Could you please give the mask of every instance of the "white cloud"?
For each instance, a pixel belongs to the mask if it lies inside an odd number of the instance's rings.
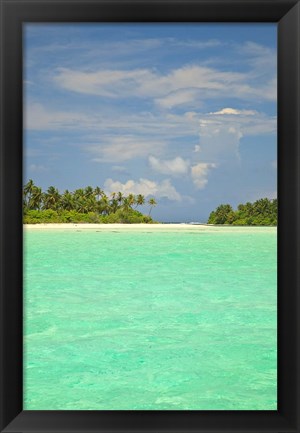
[[[239,131],[240,137],[247,135],[252,135],[271,134],[276,132],[277,122],[276,116],[269,116],[254,110],[242,110],[231,108],[225,108],[219,111],[214,112],[202,117],[207,124],[214,125],[220,125],[225,127],[227,126],[229,132],[235,132]]]
[[[270,74],[274,74],[277,69],[277,55],[276,50],[266,46],[249,41],[244,44],[237,49],[241,55],[246,56],[247,61],[253,69],[252,73],[254,72],[259,75],[263,72],[264,74],[269,72]]]
[[[149,158],[149,162],[152,168],[160,173],[167,174],[175,176],[178,175],[188,174],[192,180],[195,186],[199,189],[204,189],[208,182],[208,176],[211,169],[217,167],[217,163],[211,162],[200,162],[192,166],[190,160],[185,160],[179,157],[177,157],[172,160],[160,160],[151,156]]]
[[[172,71],[165,75],[157,74],[153,74],[153,79],[142,83],[141,93],[145,95],[163,95],[165,96],[172,92],[185,89],[203,89],[220,90],[230,83],[234,83],[242,81],[244,77],[243,74],[232,72],[225,72],[202,66],[195,65],[191,65],[172,70]]]
[[[202,116],[199,121],[200,141],[200,145],[199,154],[202,161],[213,162],[233,162],[239,159],[239,146],[241,138],[245,136],[258,136],[266,134],[275,134],[276,130],[276,117],[271,117],[253,110],[240,110],[227,107],[216,112],[207,114]]]
[[[160,160],[151,156],[149,158],[149,162],[151,166],[154,170],[164,174],[174,175],[174,176],[178,175],[189,174],[193,182],[198,189],[203,189],[206,185],[208,181],[208,175],[210,170],[217,167],[217,163],[204,162],[200,162],[192,166],[190,161],[177,157],[172,160]]]
[[[150,71],[141,69],[129,70],[103,70],[95,72],[90,72],[67,69],[68,68],[58,68],[54,81],[60,86],[65,89],[79,93],[89,94],[110,97],[115,97],[120,96],[125,97],[136,92],[136,86],[140,87],[143,81],[153,79],[153,75]]]
[[[253,110],[241,110],[230,108],[223,108],[222,110],[215,112],[210,113],[208,114],[221,115],[253,115],[258,114],[257,111]]]
[[[250,84],[253,77],[250,71],[246,73],[220,70],[211,67],[196,65],[187,65],[164,74],[154,69],[133,69],[129,70],[115,69],[107,69],[91,71],[78,70],[65,68],[58,68],[54,77],[56,84],[65,89],[75,92],[115,98],[134,97],[154,99],[162,108],[169,109],[179,105],[195,105],[196,101],[198,105],[203,99],[228,96],[243,99],[276,99],[274,92],[274,76],[268,78],[259,83]],[[255,71],[254,77],[258,76]]]
[[[206,118],[200,121],[200,144],[201,148],[199,152],[202,161],[204,161],[213,163],[218,162],[218,163],[233,162],[239,158],[239,144],[242,134],[239,128],[235,128],[231,123],[215,120],[206,120]]]
[[[183,118],[191,122],[194,122],[198,117],[199,116],[197,112],[192,111],[186,112],[185,111]]]
[[[140,157],[147,157],[151,154],[161,154],[166,145],[165,142],[142,138],[135,136],[113,136],[111,137],[106,137],[102,138],[103,141],[98,144],[89,145],[85,149],[94,155],[93,161],[98,162],[113,162],[113,163],[126,161]]]
[[[156,142],[169,141],[174,138],[183,137],[197,136],[199,128],[198,114],[194,112],[188,112],[183,115],[177,115],[166,113],[161,113],[143,112],[131,114],[116,111],[109,112],[100,110],[96,113],[85,112],[59,111],[52,110],[39,103],[28,103],[24,109],[24,128],[34,130],[60,130],[67,129],[86,133],[85,143],[97,142],[100,133],[102,138],[109,136],[116,131],[118,135],[128,136],[129,130],[131,135],[139,136],[143,136],[143,140],[156,141]]]
[[[169,109],[173,107],[178,106],[185,104],[189,104],[195,101],[195,94],[196,90],[194,89],[189,89],[187,90],[183,90],[175,91],[162,98],[158,98],[154,101],[163,108],[167,108]],[[199,107],[199,104],[196,105]]]
[[[157,198],[167,198],[173,201],[181,201],[181,196],[170,182],[170,180],[166,179],[161,182],[157,182],[142,178],[139,179],[139,181],[129,180],[125,183],[122,183],[118,181],[115,181],[110,178],[104,182],[104,188],[107,194],[114,192],[119,191],[126,195],[131,194],[141,194],[146,197],[150,196],[154,196]]]
[[[82,114],[69,112],[51,111],[45,109],[44,106],[39,103],[32,103],[25,107],[24,112],[24,124],[26,129],[39,130],[56,129],[63,128],[67,129],[72,128],[78,128],[82,125],[86,123],[88,120],[86,116]]]
[[[193,181],[195,185],[198,189],[203,189],[206,185],[208,181],[208,179],[207,179],[210,169],[215,168],[218,166],[214,163],[199,163],[191,167],[191,174]]]
[[[253,110],[228,107],[206,114],[201,114],[191,110],[182,114],[160,113],[154,114],[147,112],[132,114],[122,113],[113,116],[108,113],[87,114],[50,111],[40,104],[29,104],[25,112],[25,123],[28,128],[39,130],[68,130],[81,131],[76,143],[72,141],[73,145],[80,146],[83,152],[90,154],[92,160],[96,162],[107,162],[116,165],[137,158],[149,159],[149,163],[152,169],[165,175],[187,174],[190,168],[188,146],[184,149],[184,153],[173,159],[166,159],[168,147],[173,140],[182,137],[190,142],[191,138],[196,139],[200,136],[200,142],[194,146],[194,151],[203,163],[221,163],[239,160],[239,147],[241,138],[245,136],[258,136],[266,134],[276,134],[276,117],[271,117]]]
[[[188,171],[190,163],[186,160],[180,157],[175,157],[174,159],[168,160],[160,160],[151,155],[148,159],[150,166],[153,170],[163,174],[171,175],[176,176],[184,174],[186,174]]]
[[[249,66],[248,78],[248,82],[253,84],[246,89],[245,87],[245,92],[252,91],[252,98],[256,98],[258,101],[262,99],[272,101],[276,101],[277,97],[277,53],[276,49],[249,41],[238,46],[238,55],[242,57]]]

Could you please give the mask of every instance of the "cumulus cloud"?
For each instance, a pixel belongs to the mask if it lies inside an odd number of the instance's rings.
[[[173,201],[181,201],[181,196],[174,187],[171,183],[169,179],[166,179],[161,182],[157,182],[142,178],[141,177],[138,181],[130,180],[124,183],[108,178],[104,183],[104,189],[108,194],[114,192],[119,191],[126,195],[131,194],[141,194],[146,197],[150,196],[154,196],[157,198],[166,198]]]
[[[219,115],[253,115],[258,114],[257,111],[253,110],[241,110],[230,108],[223,108],[222,110],[215,112],[210,113],[210,114]]]
[[[188,172],[189,166],[189,161],[182,159],[184,158],[178,157],[173,158],[175,159],[167,160],[161,160],[151,155],[148,159],[150,166],[153,170],[163,174],[171,175],[176,176],[180,175],[185,174]]]
[[[167,159],[168,147],[172,140],[179,137],[200,139],[199,144],[194,145],[193,153],[201,163],[221,163],[239,161],[239,148],[241,138],[245,136],[271,134],[276,134],[276,116],[271,117],[254,110],[229,107],[205,114],[193,111],[189,111],[182,114],[165,113],[158,115],[144,112],[132,115],[124,113],[117,117],[99,113],[92,115],[68,112],[50,111],[40,104],[28,104],[28,108],[25,112],[25,123],[28,128],[38,130],[70,130],[79,131],[77,146],[80,146],[83,152],[88,153],[93,161],[98,162],[113,163],[114,166],[121,166],[127,161],[137,158],[143,158],[147,160],[151,168],[157,172],[168,176],[191,175],[191,165],[187,151],[173,159]],[[118,167],[114,171],[122,170]],[[113,135],[116,130],[118,135]]]
[[[192,165],[190,161],[177,157],[171,160],[160,160],[151,156],[149,158],[149,162],[152,168],[156,171],[164,174],[175,175],[173,176],[179,175],[188,174],[191,178],[195,186],[199,189],[203,189],[206,185],[208,181],[208,175],[210,170],[217,167],[216,163],[199,162],[198,164]]]
[[[239,158],[239,144],[242,134],[239,128],[235,128],[230,124],[214,121],[200,120],[200,142],[201,148],[199,154],[202,160],[213,163],[216,162],[222,163],[229,162],[233,162]]]
[[[254,110],[241,110],[233,108],[225,108],[219,111],[210,113],[200,119],[200,123],[204,124],[217,126],[220,125],[226,126],[233,131],[240,131],[241,136],[246,135],[255,135],[275,133],[277,126],[277,120],[276,116],[269,116]]]
[[[206,185],[208,181],[207,177],[208,177],[209,172],[212,168],[216,168],[218,166],[214,163],[199,163],[191,167],[191,174],[193,181],[195,185],[198,189],[203,189]]]
[[[240,110],[233,108],[225,108],[216,112],[206,114],[201,116],[199,123],[200,145],[199,154],[203,161],[224,163],[225,162],[233,162],[239,160],[239,147],[241,138],[245,136],[257,136],[267,134],[275,134],[276,130],[276,117],[271,117],[253,110]]]

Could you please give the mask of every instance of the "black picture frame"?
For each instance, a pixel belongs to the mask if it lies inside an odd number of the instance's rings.
[[[1,297],[0,412],[0,430],[6,433],[21,432],[160,432],[263,432],[292,433],[300,432],[300,402],[299,398],[300,380],[300,295],[299,291],[300,271],[300,202],[299,198],[300,160],[300,9],[299,0],[154,0],[150,1],[136,0],[1,0],[1,166],[0,170],[1,192],[0,236],[1,252],[0,270],[1,280]],[[23,261],[22,244],[22,160],[22,25],[26,22],[270,22],[278,23],[278,192],[279,214],[278,237],[278,411],[22,411],[22,356],[23,351],[22,306],[22,265]]]

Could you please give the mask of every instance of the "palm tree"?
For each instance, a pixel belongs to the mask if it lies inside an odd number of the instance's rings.
[[[254,205],[255,212],[258,214],[267,214],[269,213],[270,203],[268,199],[266,198],[262,198],[264,199],[260,199],[255,202]]]
[[[134,193],[133,195],[132,193],[128,195],[128,200],[129,204],[131,207],[136,203],[136,199]]]
[[[85,198],[87,206],[88,213],[89,212],[96,212],[97,210],[97,203],[96,199],[94,195],[92,195]]]
[[[138,194],[136,198],[136,207],[139,206],[141,206],[145,204],[145,198],[142,194]]]
[[[124,196],[122,192],[118,192],[117,196],[117,200],[118,200],[120,206],[121,206],[124,199]]]
[[[116,212],[119,206],[119,203],[116,197],[117,197],[117,193],[115,192],[113,192],[111,193],[110,208],[114,214]]]
[[[32,179],[28,179],[30,180],[24,185],[24,193],[27,194],[31,194],[33,186],[34,186],[34,183]]]
[[[87,186],[84,190],[85,196],[88,197],[89,197],[94,194],[94,191],[92,187],[91,186]]]
[[[58,210],[59,206],[60,199],[61,197],[57,188],[50,186],[44,196],[44,207],[45,209],[49,209]]]
[[[246,204],[244,206],[247,216],[253,216],[254,212],[255,208],[254,210],[254,205],[252,203],[248,202],[246,202]]]
[[[129,197],[125,197],[123,201],[123,210],[126,212],[128,212],[131,208],[130,200]]]
[[[156,206],[157,204],[156,200],[154,198],[150,198],[148,201],[149,206],[150,204],[149,216],[150,216],[152,209],[152,208]]]
[[[75,210],[78,211],[80,206],[81,206],[81,202],[83,197],[84,197],[84,189],[80,188],[81,189],[76,189],[73,194],[74,204]]]
[[[78,197],[77,201],[76,202],[76,210],[80,213],[88,213],[89,211],[89,206],[88,199],[87,201],[83,195],[82,197]]]
[[[102,196],[103,198],[104,192],[101,188],[97,186],[94,190],[94,193],[96,197],[97,201],[99,201]]]
[[[74,209],[75,206],[74,199],[73,195],[67,190],[65,190],[61,197],[61,204],[63,209],[66,210],[70,211]]]
[[[28,179],[30,180],[24,185],[23,192],[24,202],[26,207],[28,207],[31,195],[33,191],[34,185],[34,183],[32,179]]]
[[[32,210],[51,209],[60,212],[64,210],[70,211],[75,210],[80,213],[96,212],[100,214],[108,215],[119,210],[125,211],[120,213],[120,219],[126,218],[126,214],[132,210],[134,206],[145,205],[145,197],[141,194],[135,195],[130,193],[126,198],[122,192],[113,192],[109,198],[99,186],[94,189],[90,186],[78,189],[73,192],[66,190],[61,195],[58,190],[52,185],[44,193],[41,188],[34,185],[31,178],[23,188],[23,207],[25,211]],[[150,207],[149,216],[153,207],[157,204],[154,198],[148,200]]]
[[[220,207],[219,205],[215,211],[215,224],[226,224],[227,222],[227,218],[230,213],[233,212],[231,205],[227,204],[221,204]]]
[[[106,215],[110,213],[111,209],[110,203],[108,198],[106,194],[103,193],[103,194],[100,201],[98,202],[97,207],[99,213],[102,214],[106,214]]]
[[[28,206],[29,209],[40,210],[42,204],[43,198],[44,195],[43,195],[41,187],[33,186]]]

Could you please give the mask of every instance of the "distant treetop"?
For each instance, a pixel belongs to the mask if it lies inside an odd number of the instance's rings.
[[[215,209],[210,215],[208,219],[208,224],[227,224],[241,226],[249,225],[250,226],[277,226],[277,199],[262,198],[252,203],[248,202],[245,204],[239,204],[236,211],[228,204],[222,204]]]
[[[71,191],[66,190],[61,194],[56,187],[50,186],[45,192],[30,179],[23,188],[23,201],[24,223],[38,223],[53,222],[57,223],[70,222],[113,223],[152,223],[154,222],[150,215],[152,209],[157,203],[153,197],[149,198],[147,202],[142,194],[125,196],[122,192],[112,192],[109,196],[99,187],[94,188],[90,186]],[[147,216],[137,210],[137,206],[144,206],[146,203],[149,207],[149,212]]]

